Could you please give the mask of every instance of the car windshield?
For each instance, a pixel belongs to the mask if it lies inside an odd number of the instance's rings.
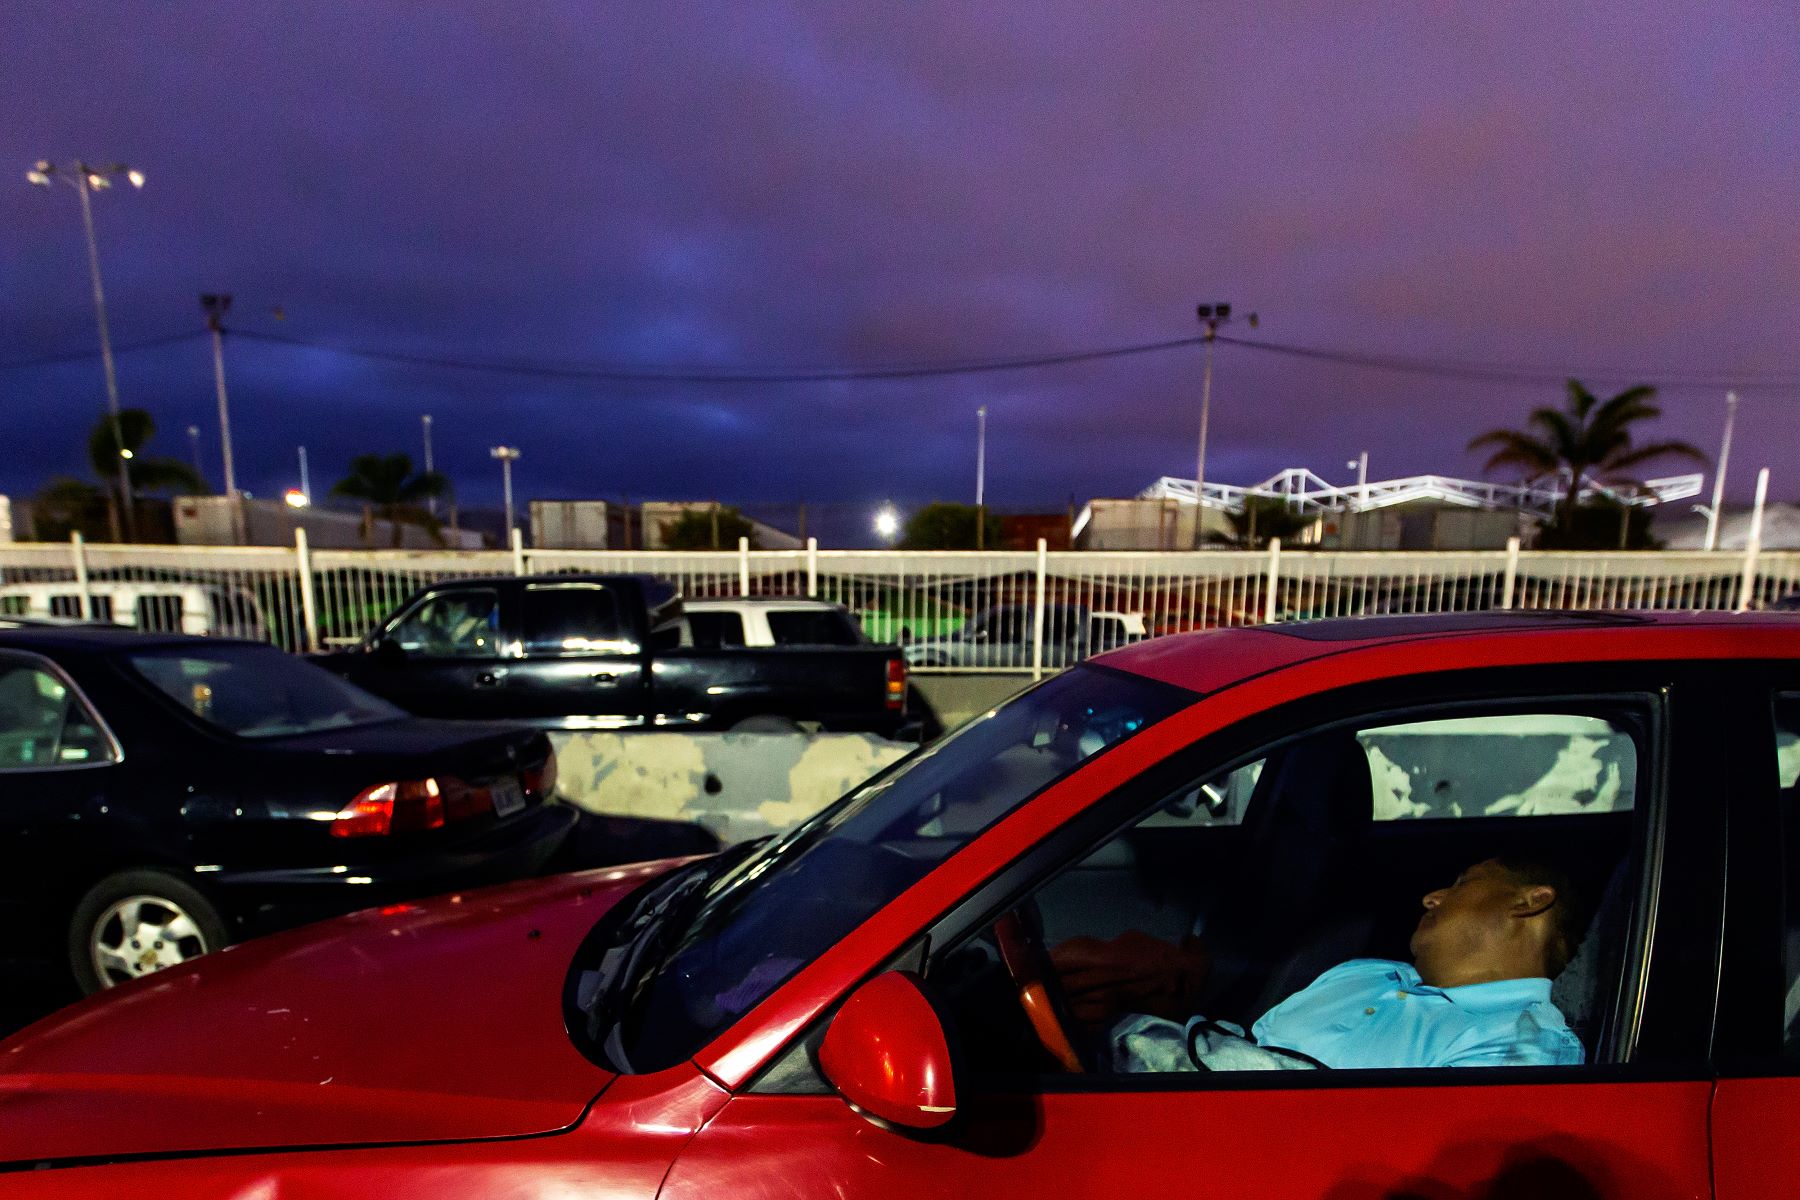
[[[1195,701],[1192,692],[1112,670],[1085,666],[1064,673],[973,720],[947,738],[908,757],[794,829],[720,870],[662,917],[677,928],[656,931],[663,950],[638,969],[634,978],[607,982],[627,990],[616,1021],[581,1035],[603,1042],[600,1053],[617,1068],[637,1072],[659,1070],[689,1057],[804,966],[989,827],[1095,755]],[[615,962],[647,956],[611,955]]]
[[[401,709],[362,690],[319,667],[269,646],[224,644],[196,646],[184,644],[128,653],[129,666],[191,715],[214,727],[243,738],[265,738],[309,733],[396,719],[406,715]]]

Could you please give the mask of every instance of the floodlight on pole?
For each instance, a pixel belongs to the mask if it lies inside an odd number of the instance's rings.
[[[1720,453],[1715,472],[1711,506],[1707,513],[1707,525],[1703,548],[1708,551],[1716,550],[1720,517],[1738,402],[1736,391],[1727,391],[1727,409]]]
[[[490,449],[490,456],[501,462],[503,474],[503,489],[505,520],[507,539],[511,539],[514,526],[514,510],[512,480],[512,463],[521,457],[521,453],[516,447],[498,446]]]
[[[123,175],[134,189],[141,189],[145,181],[144,173],[123,164],[95,167],[79,161],[60,166],[47,160],[39,160],[25,175],[29,184],[47,188],[59,181],[75,189],[79,199],[90,269],[90,277],[98,327],[107,403],[116,445],[123,451],[124,445],[117,381],[105,304],[105,299],[89,193],[109,187],[113,177]],[[125,540],[135,540],[135,517],[131,483],[126,465],[126,456],[121,454],[118,469],[118,481],[123,532]],[[118,538],[120,531],[116,526],[112,533]]]
[[[900,522],[899,515],[891,504],[887,504],[877,511],[874,520],[874,529],[878,536],[885,540],[892,541],[898,533],[900,528]]]

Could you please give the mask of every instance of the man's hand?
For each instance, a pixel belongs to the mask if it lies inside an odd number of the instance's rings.
[[[1177,946],[1137,931],[1129,931],[1110,941],[1085,936],[1070,939],[1049,950],[1052,962],[1059,974],[1074,1018],[1090,1026],[1103,1026],[1125,1012],[1139,1012],[1179,1021],[1193,1014],[1210,968],[1210,958],[1201,939],[1189,935]]]

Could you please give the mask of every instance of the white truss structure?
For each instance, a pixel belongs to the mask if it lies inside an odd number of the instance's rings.
[[[1566,494],[1566,477],[1547,477],[1516,484],[1460,479],[1433,474],[1412,476],[1345,486],[1333,485],[1306,468],[1289,468],[1249,488],[1207,481],[1203,501],[1205,507],[1235,512],[1242,511],[1245,496],[1280,498],[1299,511],[1368,511],[1422,500],[1488,510],[1516,510],[1549,517]],[[1704,478],[1699,472],[1649,480],[1637,485],[1607,485],[1585,476],[1578,494],[1583,503],[1599,499],[1636,506],[1651,506],[1699,496]],[[1187,505],[1195,502],[1194,480],[1164,476],[1138,494],[1141,499],[1170,499]]]

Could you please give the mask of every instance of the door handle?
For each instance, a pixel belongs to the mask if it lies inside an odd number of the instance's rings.
[[[592,682],[596,684],[611,684],[617,682],[617,675],[613,673],[604,672],[594,674],[590,677]]]
[[[482,671],[475,674],[474,681],[476,687],[497,687],[501,682],[504,672],[500,671]]]

